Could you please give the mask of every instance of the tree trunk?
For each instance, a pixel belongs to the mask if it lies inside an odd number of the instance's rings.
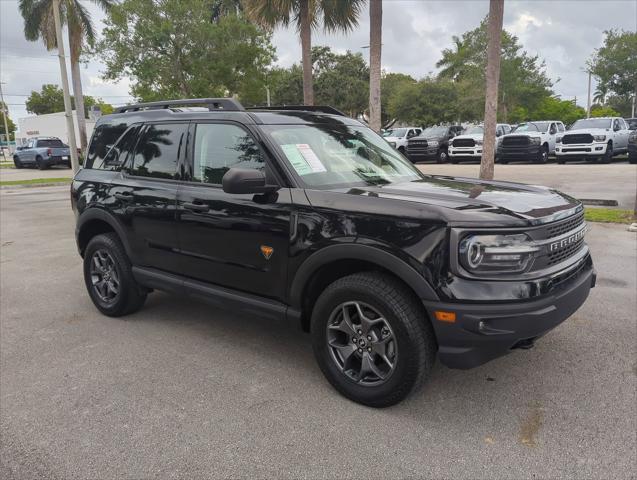
[[[300,14],[301,26],[300,30],[302,54],[303,80],[303,96],[305,105],[314,105],[314,100],[311,51],[311,18],[309,6],[309,0],[301,0],[300,5]]]
[[[490,6],[488,22],[488,43],[487,52],[486,85],[483,148],[480,170],[480,179],[493,179],[494,171],[495,146],[499,79],[500,69],[501,43],[501,36],[503,21],[504,0],[490,0]]]
[[[87,139],[85,115],[83,94],[82,90],[81,75],[79,63],[79,59],[81,52],[82,34],[79,30],[70,26],[68,30],[69,32],[69,43],[71,63],[71,73],[76,114],[77,117],[80,145],[82,156],[86,156],[87,144]]]
[[[381,131],[381,66],[382,44],[382,0],[370,0],[370,63],[369,106],[369,125],[371,129],[377,132]]]

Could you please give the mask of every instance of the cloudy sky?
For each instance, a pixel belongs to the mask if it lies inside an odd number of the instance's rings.
[[[597,47],[601,45],[604,30],[615,28],[636,31],[637,27],[637,0],[531,0],[523,1],[505,0],[504,27],[519,37],[524,49],[545,59],[549,76],[557,82],[553,90],[564,98],[577,98],[579,104],[586,105],[587,74],[582,71],[586,61]],[[383,25],[383,67],[386,71],[407,73],[418,78],[436,71],[435,63],[439,60],[441,50],[451,45],[451,37],[476,27],[488,11],[488,0],[441,1],[427,0],[384,0]],[[39,90],[44,83],[60,83],[58,61],[53,52],[47,52],[39,42],[27,42],[23,35],[23,21],[19,13],[17,0],[0,0],[0,78],[5,99],[14,120],[28,115],[23,103],[32,90]],[[127,79],[116,83],[106,82],[100,79],[101,64],[93,60],[82,70],[84,94],[101,97],[114,105],[129,102]],[[327,45],[340,52],[350,50],[368,55],[363,46],[368,45],[368,11],[364,10],[358,29],[348,35],[327,36],[318,31],[313,38],[314,45]],[[294,30],[278,29],[273,37],[280,65],[288,66],[300,59],[300,47]],[[87,5],[99,30],[103,14],[87,0]]]

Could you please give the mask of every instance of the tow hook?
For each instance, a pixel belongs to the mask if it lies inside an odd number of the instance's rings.
[[[515,344],[513,345],[512,349],[523,349],[527,350],[533,348],[535,342],[535,338],[531,338],[529,339],[524,339],[519,341]]]

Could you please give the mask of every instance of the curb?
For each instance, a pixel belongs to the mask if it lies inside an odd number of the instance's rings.
[[[4,185],[0,185],[0,190],[9,190],[15,189],[34,188],[42,187],[61,186],[68,186],[71,182],[72,178],[67,182],[52,182],[44,183],[24,184]]]

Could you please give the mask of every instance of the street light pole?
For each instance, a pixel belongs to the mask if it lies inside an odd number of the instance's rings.
[[[12,153],[10,142],[10,133],[8,129],[7,114],[7,106],[4,100],[1,86],[3,82],[0,82],[0,100],[2,103],[2,107],[3,119],[4,123],[5,137],[7,141],[7,147],[11,155]],[[4,157],[4,150],[3,155]]]
[[[53,9],[59,60],[63,90],[66,122],[67,124],[68,137],[71,160],[71,164],[74,172],[79,170],[75,132],[75,128],[72,113],[72,108],[70,96],[64,49],[64,42],[62,34],[62,30],[60,16],[60,0],[53,0]]]

